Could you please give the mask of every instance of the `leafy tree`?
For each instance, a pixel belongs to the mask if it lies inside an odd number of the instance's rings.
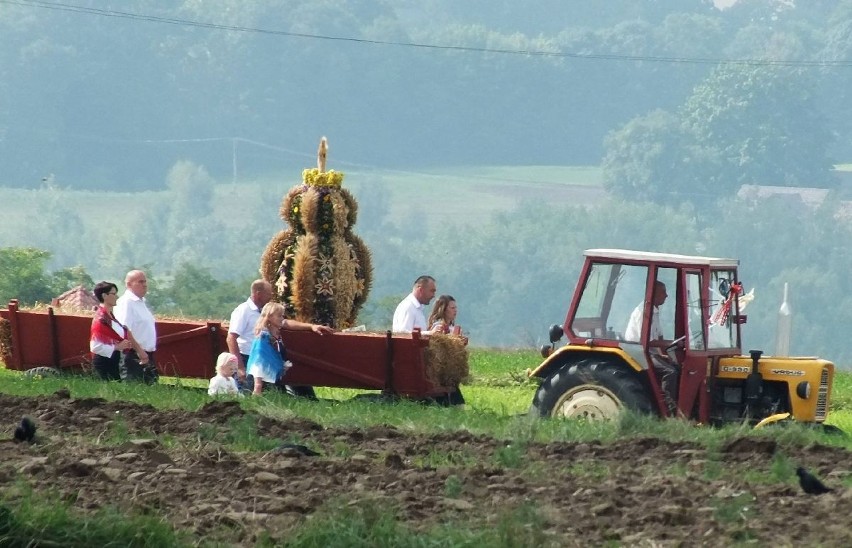
[[[602,162],[605,188],[624,198],[670,203],[674,199],[684,199],[703,209],[722,200],[730,200],[744,184],[829,187],[831,163],[825,156],[832,138],[822,124],[810,83],[802,71],[768,66],[751,67],[721,66],[695,90],[676,114],[658,110],[646,116],[635,118],[605,140],[606,153]]]
[[[626,199],[653,202],[660,204],[675,204],[682,200],[701,205],[716,200],[712,187],[703,176],[710,178],[715,170],[707,169],[713,162],[713,158],[708,158],[687,132],[677,116],[666,111],[658,110],[644,116],[635,118],[617,131],[610,133],[604,142],[606,151],[602,163],[604,188],[616,195]]]
[[[244,300],[250,282],[246,282],[238,287],[234,282],[216,280],[207,268],[198,267],[185,262],[176,271],[169,285],[161,288],[157,297],[152,303],[158,314],[165,315],[169,314],[201,318],[220,319],[227,319],[234,307]]]
[[[46,272],[46,267],[51,258],[51,253],[35,248],[8,247],[10,248],[0,248],[0,303],[4,304],[11,299],[18,299],[22,305],[33,305],[37,303],[49,303],[51,299],[72,288],[81,285],[91,289],[95,283],[84,267],[79,265],[60,269],[50,273]]]
[[[81,214],[65,201],[68,195],[55,185],[49,175],[44,187],[36,191],[40,204],[38,212],[40,221],[27,229],[35,247],[50,250],[51,254],[51,265],[78,264],[89,254],[89,242],[81,236],[85,233],[85,226]]]
[[[173,225],[180,225],[180,217],[195,217],[209,214],[211,208],[214,189],[214,182],[205,168],[190,161],[183,160],[178,162],[170,169],[166,180],[167,186],[172,195],[172,215],[178,218],[172,220]]]
[[[827,121],[830,129],[838,134],[833,152],[844,161],[848,161],[849,143],[852,139],[852,106],[845,91],[852,87],[852,74],[845,65],[837,67],[826,67],[821,70],[821,81],[819,101],[825,112],[831,113]],[[817,58],[831,62],[847,63],[852,60],[852,2],[847,0],[836,3],[837,7],[824,32],[822,50],[818,53]]]
[[[51,295],[55,297],[72,288],[81,285],[90,290],[94,287],[94,281],[83,266],[79,265],[70,267],[63,268],[53,272],[48,279]]]
[[[180,262],[191,262],[201,265],[206,258],[214,255],[213,250],[217,248],[214,238],[216,223],[212,216],[214,189],[214,182],[205,168],[188,161],[179,161],[172,167],[167,177],[167,183],[171,199],[167,222],[168,230],[166,250],[170,263],[176,265]]]
[[[0,249],[0,303],[5,303],[12,299],[18,299],[22,305],[32,305],[38,302],[49,303],[53,295],[48,277],[45,272],[45,266],[50,257],[49,252],[34,248],[22,248],[9,247]]]
[[[720,66],[705,82],[698,86],[680,110],[680,117],[686,129],[700,146],[719,155],[720,171],[710,174],[719,195],[733,195],[742,184],[827,187],[831,185],[829,174],[832,164],[825,155],[832,138],[827,130],[815,99],[813,82],[803,70],[773,66]]]

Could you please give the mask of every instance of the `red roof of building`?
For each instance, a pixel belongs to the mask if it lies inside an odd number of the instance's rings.
[[[99,304],[93,293],[82,285],[78,285],[55,298],[51,300],[51,306],[65,309],[85,311],[89,311],[97,308]]]

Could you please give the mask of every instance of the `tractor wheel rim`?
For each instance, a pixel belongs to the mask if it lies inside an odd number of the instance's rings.
[[[600,386],[588,385],[582,385],[569,390],[560,397],[553,409],[553,417],[577,418],[596,421],[612,419],[620,413],[622,405],[618,397],[609,390]]]

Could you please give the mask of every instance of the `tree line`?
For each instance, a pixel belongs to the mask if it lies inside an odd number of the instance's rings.
[[[121,16],[93,0],[81,0],[78,9],[51,9],[31,3],[4,3],[0,10],[0,185],[37,189],[52,173],[58,186],[80,189],[161,189],[162,176],[181,158],[203,166],[218,180],[274,173],[303,163],[298,151],[311,150],[321,134],[335,135],[336,157],[356,164],[383,167],[514,164],[598,165],[601,160],[622,165],[623,177],[609,179],[613,189],[625,186],[643,197],[660,197],[659,183],[636,166],[644,153],[652,171],[677,167],[682,173],[673,191],[684,192],[697,185],[716,195],[742,178],[780,185],[824,182],[826,159],[841,158],[852,133],[846,89],[850,89],[850,1],[814,1],[801,6],[768,0],[741,0],[727,10],[717,10],[710,1],[608,2],[605,10],[589,2],[547,0],[530,7],[510,0],[460,2],[444,0],[386,2],[381,0],[222,0],[218,2],[133,0],[122,5]],[[623,150],[621,137],[640,134],[649,138],[644,151]],[[727,144],[731,131],[755,133],[743,147]],[[729,92],[745,88],[755,99],[740,105]],[[786,161],[766,161],[778,152]],[[758,116],[766,119],[759,127],[751,122]]]
[[[409,291],[415,276],[428,272],[437,278],[439,293],[450,293],[459,301],[459,321],[475,346],[535,347],[545,341],[548,325],[563,322],[582,263],[583,249],[610,247],[736,258],[740,260],[740,276],[747,291],[754,287],[756,298],[747,311],[749,319],[743,327],[746,347],[774,351],[776,324],[784,283],[789,283],[794,330],[791,350],[794,354],[824,356],[844,366],[852,357],[852,350],[845,343],[845,329],[852,321],[852,306],[845,305],[852,291],[848,275],[852,262],[847,243],[852,236],[852,225],[839,200],[829,193],[820,206],[812,209],[797,199],[781,196],[758,200],[742,197],[726,200],[710,223],[703,223],[691,205],[659,206],[612,197],[593,207],[527,201],[508,212],[495,213],[485,223],[441,228],[423,234],[419,240],[399,240],[386,237],[395,228],[392,223],[357,231],[371,249],[375,271],[372,293],[358,320],[372,330],[388,329],[395,304]],[[223,319],[248,295],[248,284],[256,275],[257,263],[246,262],[222,272],[202,261],[179,263],[170,271],[149,267],[151,302],[158,314]],[[19,298],[26,303],[44,302],[70,286],[91,281],[87,267],[49,269],[49,251],[5,247],[0,254],[0,299]],[[229,261],[228,247],[236,248],[235,241],[224,237],[219,249]],[[119,283],[127,269],[146,265],[129,263],[111,276]]]

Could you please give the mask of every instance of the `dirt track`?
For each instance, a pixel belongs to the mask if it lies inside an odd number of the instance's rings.
[[[180,411],[160,412],[149,406],[72,397],[62,390],[46,398],[25,398],[0,395],[0,404],[8,416],[7,441],[21,415],[33,416],[39,428],[36,444],[0,441],[0,481],[7,486],[21,475],[39,489],[57,489],[83,511],[114,503],[128,509],[153,511],[200,539],[213,534],[225,542],[249,545],[255,540],[252,524],[259,524],[275,539],[287,539],[304,520],[331,499],[366,502],[380,499],[394,503],[409,527],[422,528],[453,518],[493,527],[506,511],[532,501],[541,517],[548,545],[726,545],[755,539],[759,545],[850,545],[849,517],[852,513],[852,488],[817,497],[805,495],[793,484],[750,483],[741,478],[747,470],[769,471],[777,448],[774,441],[748,438],[735,441],[715,456],[700,447],[648,438],[628,440],[612,445],[565,442],[526,446],[522,466],[512,465],[507,442],[461,432],[428,436],[408,434],[387,426],[361,430],[329,428],[301,419],[283,422],[261,417],[257,421],[257,432],[266,438],[296,439],[323,453],[310,458],[292,450],[255,453],[231,453],[212,440],[227,436],[229,420],[244,413],[234,402],[212,402],[194,414]],[[790,461],[807,467],[837,487],[852,468],[852,459],[847,451],[819,446],[783,452]],[[422,464],[436,450],[458,456],[460,465],[434,468]],[[107,443],[120,416],[132,441],[117,444]],[[227,515],[227,538],[213,517]],[[153,435],[176,440],[167,444],[150,439]]]

